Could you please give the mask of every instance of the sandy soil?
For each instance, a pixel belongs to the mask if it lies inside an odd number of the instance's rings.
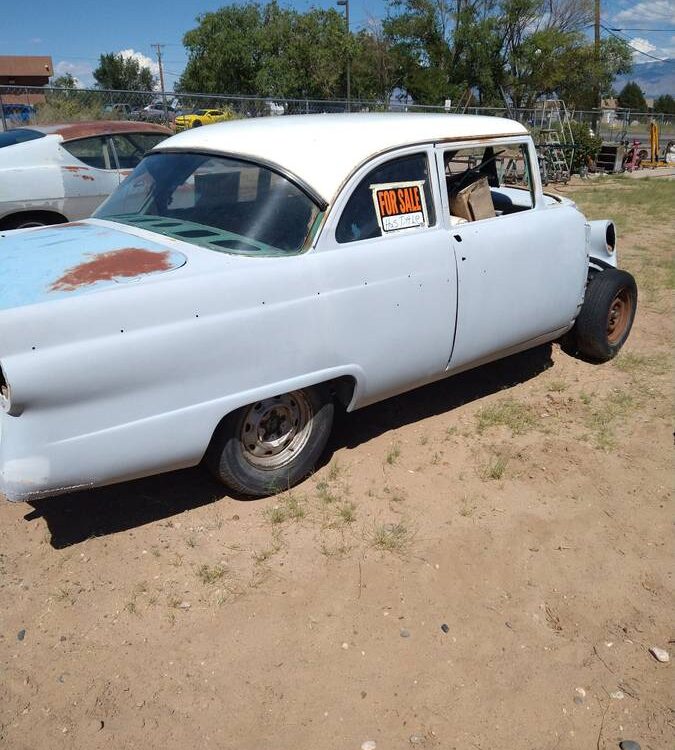
[[[641,249],[650,237],[637,229],[623,240],[623,260],[645,283],[639,314],[624,355],[602,368],[571,359],[554,344],[514,357],[341,418],[322,469],[291,493],[253,503],[230,499],[201,468],[28,505],[0,503],[0,746],[18,750],[42,748],[215,748],[245,750],[356,749],[370,739],[381,750],[421,747],[463,750],[616,748],[621,739],[638,740],[644,750],[673,748],[672,664],[659,664],[647,651],[653,644],[674,651],[672,567],[671,289],[649,270]],[[672,223],[666,232],[651,230],[661,260],[673,245]]]

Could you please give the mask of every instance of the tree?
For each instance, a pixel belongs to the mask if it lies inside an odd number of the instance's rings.
[[[198,16],[198,26],[185,34],[183,41],[188,51],[188,64],[177,85],[177,89],[184,92],[220,93],[258,95],[282,98],[314,98],[343,97],[345,92],[347,54],[351,53],[352,41],[347,34],[343,17],[333,9],[327,10],[313,9],[304,13],[280,7],[274,0],[262,6],[254,3],[229,6]]]
[[[380,26],[374,29],[360,31],[354,36],[351,64],[351,80],[352,94],[356,99],[373,100],[388,102],[393,90],[401,85],[401,65],[396,52],[390,41],[384,34]]]
[[[601,40],[599,54],[596,58],[594,44],[586,44],[573,52],[566,66],[566,74],[559,87],[558,94],[571,107],[581,110],[590,110],[598,107],[598,96],[605,98],[615,95],[612,84],[616,76],[629,73],[632,68],[632,51],[625,41],[612,37]]]
[[[647,106],[643,91],[637,83],[633,81],[629,81],[622,89],[618,96],[618,103],[621,108],[629,109],[635,111],[642,112],[646,112]]]
[[[654,100],[653,111],[656,113],[661,113],[671,115],[675,115],[675,99],[670,95],[661,95]]]
[[[149,67],[141,65],[135,58],[122,56],[122,54],[108,53],[100,55],[99,64],[93,74],[98,88],[114,90],[145,91],[152,90],[156,81]]]
[[[53,87],[58,88],[70,90],[77,88],[77,79],[69,72],[64,74],[53,79],[52,84]]]
[[[480,104],[504,106],[504,94],[515,107],[531,107],[541,96],[564,96],[574,103],[595,106],[596,89],[607,92],[615,75],[630,70],[630,50],[621,40],[603,40],[600,54],[596,60],[593,45],[588,43],[584,30],[592,18],[591,0],[390,0],[389,15],[384,24],[385,32],[404,61],[401,72],[404,86],[417,101],[432,103],[474,93]]]

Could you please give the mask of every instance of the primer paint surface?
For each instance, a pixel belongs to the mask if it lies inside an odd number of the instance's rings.
[[[135,282],[152,275],[173,270],[186,264],[186,256],[159,244],[112,228],[84,222],[0,235],[0,310],[43,302],[65,297],[93,292],[119,284]]]

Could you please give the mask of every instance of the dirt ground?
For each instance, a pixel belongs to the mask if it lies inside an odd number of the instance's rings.
[[[324,466],[301,486],[279,497],[248,502],[228,498],[201,468],[25,505],[0,502],[0,746],[17,750],[76,748],[213,748],[245,750],[342,750],[407,748],[557,750],[616,748],[620,740],[633,739],[645,750],[674,747],[672,664],[658,663],[648,648],[673,648],[672,524],[673,464],[672,398],[674,183],[598,180],[565,188],[594,217],[618,213],[622,264],[637,275],[642,297],[633,333],[620,358],[598,367],[569,358],[556,344],[528,352],[340,418]]]

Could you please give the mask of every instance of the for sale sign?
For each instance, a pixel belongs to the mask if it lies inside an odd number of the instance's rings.
[[[428,226],[428,217],[423,188],[425,180],[370,185],[379,226],[384,233],[422,226]]]

